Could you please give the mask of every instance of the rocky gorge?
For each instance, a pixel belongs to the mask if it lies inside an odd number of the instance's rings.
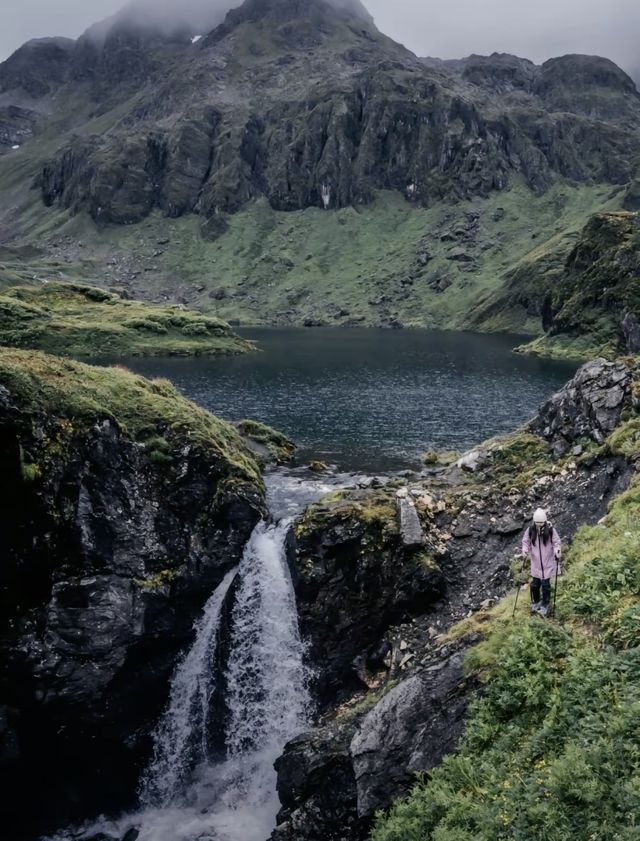
[[[112,369],[96,369],[31,352],[5,350],[2,355],[2,448],[6,464],[2,529],[4,538],[2,666],[2,790],[10,793],[3,821],[19,839],[97,814],[132,807],[139,775],[149,754],[151,729],[166,703],[171,674],[207,596],[238,561],[255,523],[264,515],[264,493],[257,462],[236,431],[179,397],[169,385]],[[462,457],[442,456],[416,475],[363,481],[360,488],[339,487],[300,514],[289,534],[287,550],[303,639],[307,641],[318,724],[289,743],[276,763],[281,810],[273,839],[367,839],[376,813],[408,793],[417,773],[432,771],[459,743],[487,677],[468,666],[469,653],[505,622],[503,596],[512,586],[511,560],[532,508],[546,504],[565,540],[601,518],[635,480],[637,461],[638,370],[634,360],[589,362],[522,430],[482,445]],[[247,423],[239,431],[252,436],[263,460],[270,451],[290,457],[283,440]],[[24,818],[24,794],[39,804],[35,822]]]

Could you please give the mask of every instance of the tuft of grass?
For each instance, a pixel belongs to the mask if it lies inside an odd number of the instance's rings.
[[[227,324],[219,319],[175,307],[156,307],[137,301],[124,300],[116,294],[88,286],[56,282],[39,285],[13,287],[0,294],[0,343],[8,346],[36,348],[63,356],[96,358],[121,355],[218,355],[244,352],[253,349],[253,345],[235,335]]]

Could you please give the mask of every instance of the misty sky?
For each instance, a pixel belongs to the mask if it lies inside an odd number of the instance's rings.
[[[539,62],[549,57],[570,52],[594,53],[611,57],[628,70],[640,70],[640,0],[536,0],[532,3],[521,0],[436,0],[364,0],[380,29],[419,54],[448,58],[461,57],[473,52],[487,54],[496,51],[516,53]],[[51,35],[77,36],[91,24],[117,11],[124,4],[122,0],[0,0],[0,61],[29,38]]]

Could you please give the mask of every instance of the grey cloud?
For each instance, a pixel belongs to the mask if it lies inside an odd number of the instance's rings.
[[[472,53],[511,52],[540,62],[552,56],[572,52],[594,53],[610,57],[629,70],[640,70],[640,3],[634,0],[538,0],[534,3],[512,0],[458,0],[451,2],[420,0],[364,0],[380,29],[419,54],[447,58],[460,57]],[[124,5],[121,0],[17,0],[0,0],[2,23],[0,34],[0,59],[5,57],[28,38],[52,35],[77,36],[95,22],[115,14]],[[188,8],[189,20],[205,25],[220,18],[226,8],[239,4],[240,0],[137,0],[147,15],[152,8],[154,16],[169,26],[184,18]]]

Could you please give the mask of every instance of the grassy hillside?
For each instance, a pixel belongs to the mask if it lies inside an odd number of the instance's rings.
[[[581,528],[566,556],[567,573],[558,596],[558,622],[529,617],[526,599],[521,600],[518,616],[511,620],[514,596],[452,629],[453,636],[480,632],[483,640],[467,653],[466,670],[480,676],[485,688],[472,707],[465,734],[457,752],[447,758],[429,777],[419,780],[408,798],[398,803],[387,815],[379,815],[371,837],[375,841],[492,841],[503,838],[518,841],[564,841],[571,839],[636,841],[640,836],[640,475],[636,476],[629,490],[614,500],[605,519],[596,526]],[[640,421],[636,414],[619,427],[605,444],[611,453],[640,459]]]
[[[136,301],[124,300],[116,294],[92,287],[55,282],[39,285],[13,287],[0,294],[0,345],[41,349],[58,355],[99,357],[117,355],[187,355],[240,353],[251,349],[252,345],[236,336],[224,321],[175,307],[155,307]]]
[[[608,186],[573,186],[558,184],[541,197],[519,183],[507,191],[453,204],[440,202],[428,208],[416,208],[396,193],[379,193],[372,205],[326,211],[315,208],[285,213],[273,210],[263,199],[232,216],[217,216],[205,224],[195,215],[170,220],[156,213],[137,225],[97,227],[84,212],[75,216],[40,206],[36,193],[15,195],[20,211],[12,245],[0,250],[0,287],[40,279],[77,280],[127,289],[131,296],[159,303],[179,302],[234,322],[255,324],[396,325],[509,331],[538,335],[542,333],[541,302],[536,295],[517,295],[505,301],[501,293],[515,271],[525,276],[541,254],[548,254],[553,271],[559,272],[580,230],[594,211],[620,208],[624,192]],[[0,170],[0,187],[11,171],[7,162]],[[491,304],[498,295],[498,312]]]

